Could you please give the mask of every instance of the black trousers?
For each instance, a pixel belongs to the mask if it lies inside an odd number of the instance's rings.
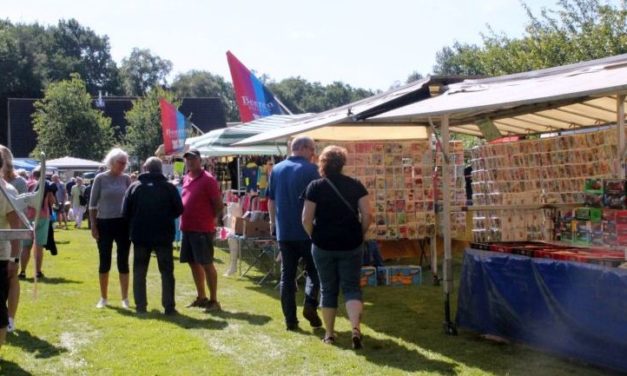
[[[175,309],[175,283],[174,272],[173,251],[172,244],[153,246],[145,246],[134,244],[133,277],[133,293],[137,310],[145,310],[147,305],[146,286],[146,278],[152,251],[154,250],[157,257],[158,267],[161,275],[162,289],[162,305],[167,313]]]

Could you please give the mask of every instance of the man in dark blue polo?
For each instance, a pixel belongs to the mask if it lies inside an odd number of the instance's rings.
[[[280,289],[281,303],[287,330],[293,331],[298,329],[298,322],[295,296],[296,292],[296,279],[299,260],[303,259],[307,276],[306,281],[303,315],[310,323],[312,327],[320,327],[322,323],[317,313],[318,297],[320,286],[317,272],[311,254],[311,242],[302,225],[301,219],[304,202],[300,197],[310,182],[320,177],[316,166],[311,161],[315,152],[315,143],[310,137],[296,137],[291,144],[291,156],[274,166],[269,180],[268,197],[268,204],[271,226],[276,233],[282,260]]]

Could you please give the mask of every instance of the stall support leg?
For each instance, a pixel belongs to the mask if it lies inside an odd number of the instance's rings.
[[[617,95],[617,119],[618,145],[619,158],[618,163],[619,168],[618,175],[619,178],[624,179],[625,177],[625,154],[626,150],[625,129],[625,94]]]
[[[442,173],[443,201],[443,210],[442,214],[443,222],[444,261],[443,266],[444,292],[445,296],[444,306],[445,320],[442,326],[446,335],[457,335],[457,329],[454,322],[451,320],[450,297],[453,287],[452,262],[450,217],[451,213],[450,190],[450,179],[451,175],[450,166],[448,159],[450,146],[449,143],[450,139],[449,134],[449,120],[448,115],[443,115],[441,119],[442,153],[444,154],[442,159],[443,169]]]
[[[431,269],[433,281],[433,286],[440,286],[440,278],[438,274],[437,253],[437,236],[434,228],[434,233],[430,239],[431,262]]]

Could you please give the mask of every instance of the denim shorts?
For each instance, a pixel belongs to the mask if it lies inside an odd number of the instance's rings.
[[[326,308],[337,308],[338,304],[338,297],[341,289],[345,301],[356,300],[362,301],[362,293],[360,285],[360,278],[363,249],[363,244],[356,249],[345,251],[334,251],[324,250],[313,244],[312,249],[313,258],[317,269],[320,280],[321,290],[321,307]]]

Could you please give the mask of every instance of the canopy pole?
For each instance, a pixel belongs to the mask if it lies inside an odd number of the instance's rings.
[[[443,266],[444,294],[445,300],[444,304],[445,314],[445,320],[443,326],[445,333],[449,335],[457,335],[457,330],[455,324],[451,321],[450,302],[450,297],[453,287],[452,263],[450,218],[451,214],[450,189],[450,183],[451,177],[450,164],[448,159],[450,146],[449,121],[448,115],[443,115],[441,119],[441,146],[443,155],[442,162],[442,181],[443,207],[442,214],[443,236],[444,255]]]
[[[439,286],[440,280],[438,273],[437,248],[437,229],[435,224],[430,231],[430,252],[431,256],[430,259],[431,263],[430,267],[432,275],[433,285],[435,286]],[[437,191],[437,168],[435,164],[437,158],[432,158],[432,163],[434,163],[432,171],[433,180],[433,192],[434,202],[433,213],[436,219],[437,217],[436,203]],[[438,137],[435,133],[435,128],[430,121],[431,126],[427,130],[427,139],[431,142],[432,137]],[[439,148],[437,145],[435,148],[436,156]],[[436,142],[436,145],[440,144]]]
[[[625,123],[625,102],[626,94],[617,95],[617,120],[618,142],[619,159],[618,164],[619,168],[618,175],[619,178],[624,179],[625,177],[625,154],[626,150]]]

